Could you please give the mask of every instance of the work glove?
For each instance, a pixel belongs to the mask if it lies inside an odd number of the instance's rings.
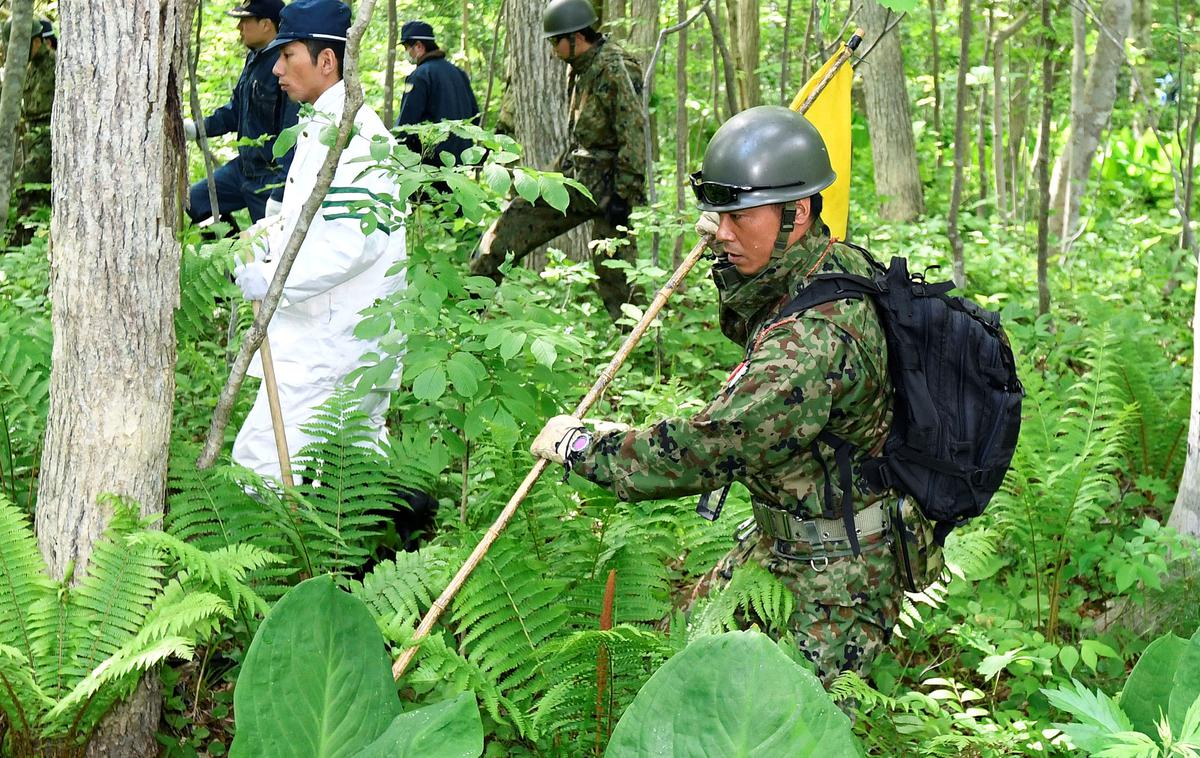
[[[234,271],[235,282],[242,291],[245,299],[252,301],[261,301],[265,297],[269,284],[263,264],[259,262],[251,262],[237,267]]]
[[[558,415],[548,421],[531,446],[530,450],[533,455],[561,464],[566,464],[573,454],[578,455],[585,451],[593,438],[615,432],[626,432],[632,428],[625,424],[593,419],[581,420],[571,415]]]
[[[264,218],[267,218],[277,216],[282,213],[282,202],[272,197],[266,201]]]
[[[183,128],[185,136],[188,140],[196,140],[198,136],[197,128],[194,121],[189,118],[185,118],[183,122]]]
[[[580,419],[569,415],[558,415],[550,419],[535,439],[530,449],[532,455],[564,465],[572,452],[579,453],[585,450],[590,441],[590,435]]]
[[[719,214],[712,211],[706,211],[701,214],[695,225],[696,232],[702,237],[707,234],[710,239],[708,245],[709,249],[719,254],[723,252],[723,243],[716,241],[716,235],[720,221]]]
[[[627,201],[618,195],[614,194],[605,206],[604,216],[608,223],[614,226],[620,226],[629,227],[629,223],[631,211],[631,207]]]

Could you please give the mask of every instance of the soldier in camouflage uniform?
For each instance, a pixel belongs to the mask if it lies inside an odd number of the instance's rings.
[[[881,452],[891,420],[891,393],[885,336],[872,304],[864,300],[835,301],[778,321],[779,312],[816,272],[841,271],[870,276],[869,265],[860,251],[831,239],[820,219],[821,191],[835,179],[823,141],[806,119],[784,107],[764,106],[742,112],[720,127],[707,148],[703,171],[692,177],[702,210],[720,212],[704,227],[723,247],[713,268],[723,333],[748,352],[713,402],[692,418],[669,418],[639,430],[587,424],[567,415],[552,418],[533,445],[533,454],[566,464],[573,471],[631,501],[711,493],[740,481],[751,492],[755,522],[739,529],[737,547],[713,570],[712,585],[727,584],[735,567],[751,560],[773,572],[796,594],[796,609],[788,623],[792,638],[826,684],[844,669],[866,674],[873,659],[888,642],[903,598],[893,556],[889,513],[898,496],[895,492],[873,493],[857,484],[844,500],[834,452],[823,435],[831,433],[853,444],[854,478],[864,457]]]
[[[539,246],[581,224],[593,221],[593,239],[623,238],[614,256],[633,265],[637,251],[618,227],[628,228],[631,207],[644,201],[646,115],[642,106],[641,70],[637,61],[612,41],[596,32],[592,26],[598,19],[589,0],[552,0],[543,13],[545,36],[553,46],[556,55],[570,65],[569,145],[555,168],[588,188],[592,199],[569,187],[569,205],[563,213],[540,199],[532,204],[519,197],[513,200],[485,235],[478,252],[471,262],[471,274],[489,276],[499,283],[503,276],[499,269],[507,255],[519,260]],[[596,251],[593,256],[599,294],[613,320],[621,316],[620,305],[630,300],[630,288],[624,271],[604,265],[609,255]]]
[[[34,20],[31,32],[31,49],[23,86],[21,113],[16,136],[16,152],[13,169],[14,218],[20,219],[29,216],[36,208],[50,206],[50,193],[48,187],[51,177],[51,145],[50,126],[55,83],[56,40],[49,20]],[[13,241],[19,245],[28,241],[30,234],[27,229],[18,229]]]

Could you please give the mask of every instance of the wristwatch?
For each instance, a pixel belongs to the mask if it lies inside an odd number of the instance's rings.
[[[572,438],[568,441],[565,459],[565,464],[569,469],[573,463],[578,460],[591,444],[592,438],[592,434],[586,429],[579,429]]]

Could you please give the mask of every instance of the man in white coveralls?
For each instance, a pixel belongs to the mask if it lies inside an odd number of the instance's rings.
[[[377,342],[353,336],[362,310],[403,285],[402,275],[387,276],[388,270],[405,256],[404,225],[363,233],[358,215],[347,205],[377,196],[396,196],[395,180],[378,170],[367,171],[371,142],[379,137],[394,142],[388,130],[374,111],[363,105],[355,117],[356,131],[342,154],[328,196],[312,222],[288,276],[281,301],[268,327],[289,453],[294,454],[313,439],[299,429],[309,421],[316,407],[328,400],[349,372],[362,365],[362,355],[377,348]],[[273,70],[282,88],[292,100],[313,105],[317,114],[302,121],[293,159],[287,175],[280,213],[255,224],[255,259],[235,270],[237,283],[247,300],[262,300],[329,149],[318,141],[327,124],[336,128],[343,114],[346,92],[341,69],[352,12],[339,0],[296,0],[283,8],[279,30],[271,46],[282,48]],[[280,477],[280,466],[264,384],[232,447],[234,461],[265,476]],[[361,404],[382,439],[388,396],[384,390],[368,392]],[[250,374],[261,377],[261,365],[256,359]]]

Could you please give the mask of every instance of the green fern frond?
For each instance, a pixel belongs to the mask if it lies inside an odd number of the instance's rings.
[[[528,549],[518,540],[502,536],[494,545],[459,594],[452,609],[452,621],[467,660],[478,666],[500,689],[505,695],[524,709],[545,689],[547,677],[538,675],[544,658],[543,647],[563,631],[568,621],[567,610],[560,601],[567,582],[553,577],[547,566],[530,557]]]
[[[374,430],[352,394],[344,390],[338,392],[318,410],[304,427],[306,432],[317,437],[317,441],[305,447],[296,457],[297,466],[304,470],[305,484],[297,488],[297,492],[305,503],[311,506],[313,515],[327,528],[309,532],[306,537],[313,568],[318,571],[336,573],[352,571],[366,563],[382,535],[384,525],[396,509],[401,507],[400,488],[386,465],[386,459],[378,450]]]
[[[728,585],[710,597],[692,624],[694,634],[713,634],[745,627],[748,620],[752,620],[762,625],[765,630],[777,632],[785,630],[795,607],[796,599],[792,592],[779,578],[759,564],[752,562],[737,566]]]
[[[21,731],[30,732],[41,714],[53,706],[54,702],[37,683],[25,654],[16,648],[0,644],[0,712]]]
[[[523,709],[504,694],[489,674],[450,647],[442,636],[434,635],[423,639],[420,644],[420,653],[417,668],[405,677],[415,686],[426,687],[439,686],[454,692],[474,691],[478,697],[480,704],[497,723],[510,724],[521,734],[528,733],[529,727]],[[397,640],[401,647],[407,647],[408,639]]]
[[[198,248],[185,247],[180,266],[180,301],[175,313],[176,336],[180,343],[190,344],[210,338],[213,333],[223,331],[225,321],[228,317],[229,302],[239,302],[231,296],[237,292],[227,277],[232,256],[232,245],[224,240]]]
[[[349,589],[351,593],[366,603],[376,617],[382,619],[385,625],[415,626],[415,622],[432,604],[434,599],[448,583],[461,555],[458,550],[440,546],[428,546],[417,552],[405,552],[397,554],[394,560],[380,562],[359,582],[352,582]]]
[[[68,634],[79,644],[73,658],[84,672],[91,671],[135,637],[147,613],[162,589],[164,563],[152,547],[136,544],[126,538],[139,524],[129,506],[118,505],[104,537],[96,543],[86,568],[86,574],[76,587],[65,592],[70,609]]]
[[[597,730],[598,662],[602,647],[607,661],[607,678],[601,708],[606,721],[599,727],[605,741],[609,730],[645,682],[676,651],[663,634],[628,625],[619,625],[610,630],[577,632],[552,644],[547,651],[552,654],[545,667],[554,673],[555,684],[538,701],[533,711],[531,727],[536,738],[542,739],[553,736],[565,744],[581,744],[592,740]]]
[[[252,544],[239,543],[211,551],[201,550],[168,533],[153,531],[132,534],[129,538],[131,544],[148,546],[173,558],[176,563],[175,573],[182,572],[181,581],[195,580],[213,587],[225,595],[233,612],[266,613],[267,605],[245,582],[252,573],[283,561],[280,557]]]
[[[45,628],[45,620],[36,609],[39,603],[53,596],[55,584],[46,576],[43,562],[32,530],[24,513],[0,495],[0,645],[20,651],[27,665],[33,665],[39,638],[38,626]]]

